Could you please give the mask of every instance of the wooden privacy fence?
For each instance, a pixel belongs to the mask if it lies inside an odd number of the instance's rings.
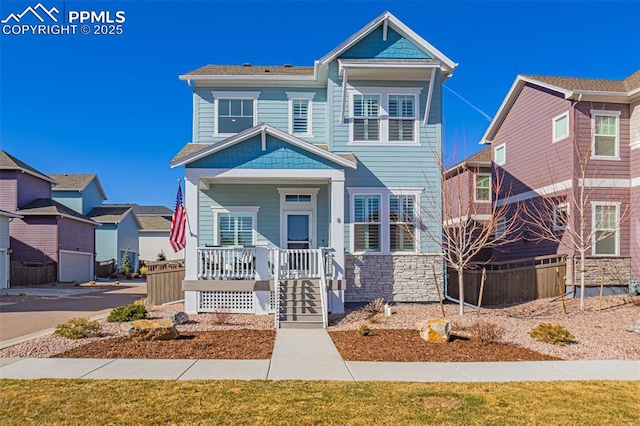
[[[184,299],[184,292],[181,285],[185,275],[184,261],[163,261],[161,262],[150,262],[146,264],[147,270],[146,278],[147,282],[147,300],[153,304],[158,305],[179,300]]]
[[[47,263],[29,263],[16,261],[12,261],[10,264],[10,279],[9,281],[11,286],[34,285],[44,284],[56,281],[57,279],[57,265],[55,262]]]
[[[464,301],[473,305],[477,305],[480,291],[482,268],[486,268],[486,279],[484,287],[482,305],[506,305],[526,302],[541,298],[560,296],[560,287],[564,292],[564,279],[566,272],[566,255],[551,255],[505,262],[497,262],[485,264],[474,264],[472,269],[465,270],[463,275],[464,287]],[[458,275],[456,271],[449,267],[447,292],[450,297],[459,299]]]
[[[109,277],[116,272],[116,262],[112,259],[113,260],[99,262],[95,262],[95,275],[98,277]]]

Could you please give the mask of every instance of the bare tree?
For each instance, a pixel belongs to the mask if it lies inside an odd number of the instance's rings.
[[[535,239],[547,241],[560,245],[579,255],[580,289],[580,311],[584,310],[585,277],[587,252],[596,244],[601,244],[606,252],[613,236],[620,229],[620,225],[629,218],[629,189],[606,187],[602,171],[593,159],[595,129],[590,126],[588,130],[579,126],[579,121],[575,103],[570,110],[573,124],[570,128],[571,155],[565,156],[558,155],[552,164],[548,159],[547,180],[567,182],[567,175],[572,185],[551,185],[546,192],[533,199],[527,201],[523,207],[526,232]],[[596,207],[592,203],[597,201],[603,202]]]
[[[464,270],[485,250],[515,241],[518,236],[519,224],[516,220],[518,215],[519,205],[502,205],[497,202],[496,195],[510,192],[504,186],[504,174],[489,161],[485,168],[469,164],[465,161],[447,170],[441,167],[442,200],[433,200],[420,208],[419,223],[443,223],[442,230],[421,225],[420,230],[430,239],[436,242],[442,241],[444,260],[457,272],[459,293],[459,314],[464,315]],[[484,178],[481,185],[478,185],[478,176]],[[480,198],[484,202],[477,202]]]

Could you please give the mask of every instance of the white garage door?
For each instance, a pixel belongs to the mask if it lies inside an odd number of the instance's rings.
[[[91,253],[71,252],[60,251],[60,258],[59,266],[60,270],[60,282],[67,282],[74,281],[81,282],[85,282],[93,279],[92,275],[92,265],[93,259]]]

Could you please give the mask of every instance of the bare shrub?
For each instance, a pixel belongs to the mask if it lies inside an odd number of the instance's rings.
[[[224,325],[229,323],[232,315],[228,307],[216,307],[211,314],[211,322],[216,325]]]
[[[480,320],[473,323],[468,329],[468,331],[472,339],[484,344],[493,343],[499,343],[503,339],[505,332],[505,328],[493,322]]]
[[[385,303],[383,298],[377,298],[372,301],[363,307],[362,311],[366,316],[368,318],[374,317],[375,315],[384,314],[384,309]]]

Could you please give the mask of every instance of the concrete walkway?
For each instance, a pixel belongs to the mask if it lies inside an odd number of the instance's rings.
[[[58,378],[81,379],[138,379],[161,380],[311,380],[431,382],[499,382],[522,381],[593,380],[615,380],[640,381],[640,361],[562,361],[469,363],[401,362],[344,362],[325,330],[286,330],[278,330],[272,358],[265,360],[168,360],[146,359],[72,359],[28,358],[20,359],[0,358],[0,377],[14,379]]]

